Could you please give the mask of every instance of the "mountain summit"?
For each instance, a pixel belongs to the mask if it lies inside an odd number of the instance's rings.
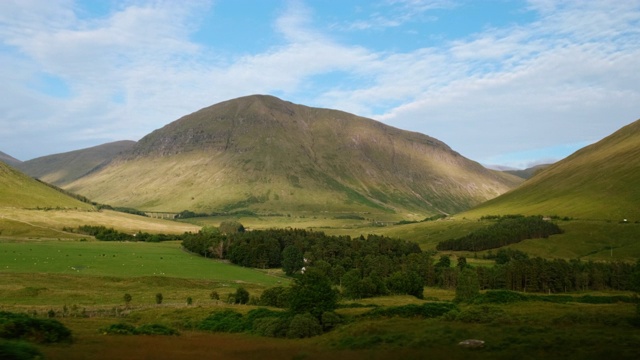
[[[219,103],[183,117],[147,135],[109,164],[64,187],[99,202],[159,211],[229,211],[245,209],[260,212],[314,211],[403,212],[426,214],[457,212],[504,193],[520,182],[515,177],[490,170],[458,154],[441,141],[428,136],[391,127],[376,121],[340,111],[293,104],[271,96],[253,95]]]

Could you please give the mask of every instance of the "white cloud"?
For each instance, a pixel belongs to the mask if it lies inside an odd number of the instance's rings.
[[[314,22],[314,9],[293,1],[272,25],[282,41],[262,52],[230,55],[194,42],[190,37],[211,5],[205,2],[122,2],[112,12],[98,18],[85,17],[71,1],[0,1],[0,75],[6,82],[0,105],[3,151],[23,159],[119,139],[135,139],[179,117],[216,102],[253,93],[273,93],[295,102],[339,109],[377,118],[397,127],[418,131],[441,139],[466,156],[485,162],[503,154],[533,152],[538,148],[555,148],[558,144],[594,141],[638,117],[640,72],[637,63],[640,53],[640,2],[530,1],[529,9],[540,14],[536,22],[499,28],[490,28],[469,37],[455,39],[440,47],[426,47],[404,52],[380,52],[334,40]],[[457,7],[450,1],[391,0],[384,5],[393,12],[373,11],[360,26],[399,26],[413,19],[428,21],[429,10]],[[57,99],[28,86],[44,74],[52,75],[66,82],[71,94]],[[45,139],[45,135],[56,133],[29,150],[20,145],[24,138]],[[318,84],[326,74],[337,74],[332,84]]]

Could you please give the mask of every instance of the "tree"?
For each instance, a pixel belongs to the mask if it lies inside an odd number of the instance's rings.
[[[161,304],[163,300],[163,296],[162,293],[157,293],[155,296],[156,305],[157,304]]]
[[[227,234],[241,233],[245,231],[245,230],[244,226],[240,223],[236,221],[225,221],[221,223],[219,227],[219,231],[223,234]]]
[[[245,289],[243,287],[239,287],[234,295],[234,300],[236,304],[245,304],[249,302],[250,296],[249,292]]]
[[[479,294],[480,286],[478,278],[476,271],[470,268],[466,268],[461,271],[458,277],[458,280],[456,288],[456,295],[455,300],[460,302],[469,301],[476,297]]]
[[[217,291],[216,292],[215,290],[210,293],[210,298],[213,300],[219,300],[220,298],[220,297]]]
[[[332,288],[330,279],[321,272],[316,269],[310,268],[306,272],[296,279],[289,291],[289,309],[296,314],[310,313],[319,320],[323,312],[335,310],[337,303],[337,294]]]
[[[187,297],[186,301],[187,305],[192,305],[193,299],[192,301],[192,297]]]
[[[282,266],[283,270],[286,274],[290,276],[300,271],[304,265],[304,261],[302,253],[296,246],[291,245],[284,248],[282,252]]]

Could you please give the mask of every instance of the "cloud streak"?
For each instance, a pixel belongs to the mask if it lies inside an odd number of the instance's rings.
[[[194,41],[192,34],[218,10],[214,2],[123,2],[103,15],[86,14],[72,1],[43,2],[0,2],[0,59],[4,65],[0,73],[6,84],[0,104],[1,150],[21,160],[115,140],[134,139],[202,107],[231,98],[256,93],[270,93],[298,103],[339,109],[382,120],[390,125],[435,136],[472,159],[487,163],[497,161],[514,166],[537,161],[525,157],[534,154],[542,158],[563,156],[580,144],[593,142],[640,116],[640,72],[637,63],[640,53],[640,2],[530,1],[525,10],[536,14],[534,21],[500,27],[487,27],[479,32],[447,40],[437,46],[418,46],[406,51],[374,49],[344,40],[356,31],[363,35],[410,21],[430,22],[433,9],[453,11],[463,5],[448,1],[393,1],[380,2],[380,7],[394,9],[385,21],[377,11],[362,15],[371,24],[341,27],[316,23],[315,9],[301,2],[291,2],[270,19],[277,40],[262,51],[233,54],[219,50],[218,45]],[[68,88],[67,94],[51,95],[38,86],[55,80]],[[28,139],[35,145],[24,147],[24,140]]]

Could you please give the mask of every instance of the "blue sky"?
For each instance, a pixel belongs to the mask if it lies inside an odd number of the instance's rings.
[[[399,128],[420,132],[440,139],[464,156],[485,164],[521,168],[542,162],[554,161],[604,137],[640,117],[640,0],[565,0],[495,1],[447,0],[302,0],[296,1],[262,0],[160,1],[130,0],[1,0],[0,5],[0,94],[0,150],[22,160],[126,139],[135,140],[180,117],[217,102],[252,94],[269,94],[303,105],[338,109],[369,117]]]

